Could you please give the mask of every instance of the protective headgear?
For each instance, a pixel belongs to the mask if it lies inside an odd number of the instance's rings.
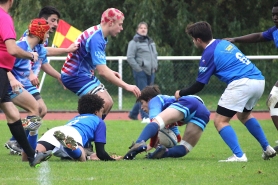
[[[29,33],[30,34],[35,36],[39,38],[41,43],[44,39],[45,34],[50,28],[50,27],[45,19],[41,19],[39,18],[37,19],[33,19],[29,25],[28,29]]]
[[[114,21],[119,20],[124,17],[124,14],[119,10],[114,8],[111,8],[107,9],[107,10],[103,12],[101,19],[101,23],[106,23],[110,21]]]

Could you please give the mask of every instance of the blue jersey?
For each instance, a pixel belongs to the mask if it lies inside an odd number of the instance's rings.
[[[73,53],[69,53],[65,62],[62,68],[61,74],[67,76],[78,76],[82,77],[83,76],[92,77],[95,69],[97,65],[106,65],[106,57],[105,50],[107,42],[107,38],[104,38],[100,24],[96,26],[93,26],[84,31],[77,39],[76,43],[79,44],[79,48],[74,52]]]
[[[162,95],[157,95],[149,101],[148,105],[149,113],[149,118],[152,119],[155,117],[170,105],[177,100],[175,98],[174,96]]]
[[[42,63],[37,63],[31,62],[32,66],[32,70],[34,74],[38,76],[40,71],[41,65],[43,63],[49,62],[45,59]],[[39,55],[40,49],[41,51],[43,47],[47,47],[48,45],[48,40],[47,38],[43,44],[39,44],[34,47],[33,52],[38,52]],[[23,34],[19,40],[20,41],[26,41],[28,34],[28,30],[26,30]],[[45,53],[45,57],[46,59],[46,55]]]
[[[29,59],[25,59],[17,58],[15,62],[14,66],[11,72],[12,72],[16,79],[24,85],[25,84],[29,84],[30,82],[28,78],[30,74],[30,70],[32,69],[32,65],[30,60]],[[39,56],[37,61],[35,63],[34,61],[34,66],[36,66],[39,70],[42,64],[47,62],[46,53],[47,55],[47,50],[42,46],[37,46],[37,52]],[[27,41],[18,41],[17,44],[19,47],[25,51],[32,52],[32,50],[29,45]],[[34,70],[36,71],[32,71],[36,74],[38,74],[38,71]]]
[[[268,41],[269,41],[273,40],[276,47],[277,49],[278,47],[278,30],[276,26],[274,26],[270,28],[262,33],[263,37]]]
[[[204,130],[206,126],[206,125],[209,121],[210,112],[203,103],[203,102],[194,96],[189,95],[187,96],[183,96],[177,100],[176,100],[174,96],[162,95],[157,95],[156,97],[152,98],[148,104],[149,112],[149,116],[151,119],[157,116],[157,115],[168,107],[170,107],[179,110],[179,111],[184,113],[184,119],[178,121],[182,121],[182,125],[191,122],[197,125],[202,129]],[[176,133],[177,128],[171,129]]]
[[[242,52],[233,44],[225,40],[215,39],[207,46],[203,52],[201,59],[199,63],[199,71],[197,81],[206,84],[209,82],[211,76],[214,75],[222,81],[228,84],[235,80],[246,78],[253,79],[264,80],[264,77],[261,72]]]
[[[94,142],[105,143],[106,143],[106,125],[104,121],[94,114],[82,114],[75,117],[66,124],[67,125],[69,125],[75,128],[80,134],[81,135],[83,144],[94,141]]]

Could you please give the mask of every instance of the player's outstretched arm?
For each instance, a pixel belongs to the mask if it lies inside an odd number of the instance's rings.
[[[78,44],[72,43],[74,44],[72,44],[67,48],[60,48],[46,47],[47,51],[47,56],[54,56],[61,55],[73,52],[77,50],[78,48]]]
[[[98,158],[101,160],[107,161],[115,160],[117,160],[113,158],[109,156],[109,155],[105,150],[104,145],[105,147],[105,143],[103,143],[95,142],[96,153]]]
[[[225,38],[223,39],[231,42],[234,43],[253,43],[266,41],[268,40],[265,40],[262,34],[262,32],[258,32],[260,33],[253,33],[246,35],[238,37],[229,38]]]

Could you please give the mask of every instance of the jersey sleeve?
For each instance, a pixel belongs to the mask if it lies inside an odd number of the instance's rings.
[[[16,39],[16,35],[12,19],[11,17],[4,15],[6,16],[1,17],[0,26],[1,27],[0,32],[1,37],[4,42],[9,39],[17,40]],[[2,24],[4,25],[1,25]]]
[[[263,32],[262,35],[264,38],[265,39],[269,41],[274,40],[273,36],[273,32],[277,29],[274,25],[274,27],[272,27],[269,29]]]
[[[92,61],[96,66],[99,65],[106,65],[106,58],[105,49],[105,45],[101,40],[101,39],[96,36],[98,35],[94,35],[88,42],[87,46],[86,48],[89,53],[90,51],[91,59],[92,57]]]
[[[203,54],[199,63],[199,69],[198,76],[196,80],[196,81],[200,82],[204,84],[208,84],[209,81],[211,77],[215,72],[216,66],[215,68],[214,59],[214,55],[212,51],[207,51],[205,50]]]
[[[104,121],[100,119],[100,121],[99,125],[98,125],[96,130],[94,134],[95,135],[95,139],[94,142],[105,143],[106,143],[106,125]]]
[[[163,106],[163,104],[161,100],[157,95],[156,97],[152,98],[148,104],[149,112],[149,118],[151,119],[155,117],[161,112],[162,112]]]

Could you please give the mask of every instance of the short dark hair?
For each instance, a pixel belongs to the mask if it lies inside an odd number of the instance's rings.
[[[58,10],[54,7],[50,6],[46,6],[42,8],[39,13],[39,18],[42,18],[49,19],[47,18],[53,14],[55,14],[59,17],[57,18],[60,18],[60,14]]]
[[[0,4],[4,4],[8,2],[8,0],[0,0]]]
[[[160,94],[161,94],[161,92],[158,85],[150,85],[152,86],[147,86],[141,91],[141,95],[138,97],[136,101],[139,102],[142,100],[146,101],[147,102],[151,99]]]
[[[186,33],[196,39],[199,38],[203,41],[206,42],[210,41],[213,38],[212,33],[211,27],[210,24],[204,21],[199,21],[201,22],[195,22],[197,23],[187,25],[186,29]]]
[[[81,97],[78,101],[78,113],[81,114],[94,114],[102,108],[104,107],[104,101],[101,97],[96,94],[88,94],[81,96]]]
[[[278,5],[278,1],[274,3],[273,7],[277,7]]]

